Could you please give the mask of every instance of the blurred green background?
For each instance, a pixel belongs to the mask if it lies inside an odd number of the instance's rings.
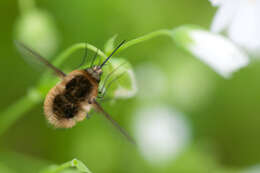
[[[114,104],[104,103],[106,110],[124,127],[133,135],[133,124],[134,114],[137,109],[147,104],[153,105],[164,104],[184,114],[189,123],[191,131],[191,141],[176,158],[165,164],[157,165],[151,163],[144,158],[138,149],[130,144],[123,138],[100,116],[92,111],[92,117],[71,129],[57,130],[48,125],[43,115],[42,102],[35,107],[12,125],[0,138],[0,167],[19,172],[36,172],[50,164],[60,164],[75,158],[82,160],[94,173],[149,172],[161,173],[184,172],[198,173],[217,172],[239,172],[260,163],[260,108],[259,104],[260,96],[260,62],[255,62],[235,74],[232,79],[226,80],[219,76],[215,72],[198,60],[177,48],[168,37],[159,37],[152,40],[130,48],[120,54],[132,64],[137,74],[142,74],[142,67],[147,65],[155,66],[161,73],[165,81],[159,98],[150,97],[148,102],[137,97],[124,100],[118,100]],[[77,42],[88,42],[102,49],[104,44],[113,34],[118,34],[118,40],[130,40],[159,29],[172,28],[185,24],[195,24],[209,29],[215,10],[207,0],[134,0],[130,1],[122,0],[77,0],[71,1],[57,0],[53,1],[37,0],[35,5],[40,9],[44,10],[53,17],[60,40],[59,49],[52,54],[57,55],[60,51]],[[35,84],[41,75],[27,64],[20,56],[13,44],[15,28],[21,14],[17,1],[1,0],[0,5],[0,42],[1,82],[0,89],[1,93],[0,110],[6,110],[13,103],[27,92],[29,88]],[[79,63],[83,53],[73,54],[73,67]],[[146,84],[138,85],[141,92],[143,86],[156,79],[148,74]]]

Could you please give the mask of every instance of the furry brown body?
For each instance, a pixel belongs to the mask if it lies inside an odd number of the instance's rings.
[[[130,142],[135,143],[133,139],[129,136],[127,132],[118,125],[112,118],[102,107],[96,100],[98,95],[98,91],[99,83],[102,73],[102,68],[111,57],[121,45],[123,45],[124,41],[105,59],[101,65],[92,66],[83,70],[75,70],[68,74],[66,74],[62,71],[50,63],[44,58],[39,54],[28,47],[22,43],[16,41],[15,43],[20,50],[33,56],[48,67],[53,70],[57,76],[61,78],[61,82],[57,84],[50,90],[45,99],[44,104],[44,110],[47,120],[57,128],[69,128],[73,127],[76,123],[85,119],[87,112],[89,112],[92,107],[97,111],[104,115],[104,117],[108,119]]]
[[[86,113],[91,109],[91,104],[92,100],[96,98],[98,94],[98,82],[92,75],[88,70],[75,70],[70,73],[64,77],[62,81],[52,88],[47,95],[44,104],[44,110],[46,118],[48,119],[50,123],[59,128],[69,128],[75,126],[76,122],[81,121],[86,117]]]

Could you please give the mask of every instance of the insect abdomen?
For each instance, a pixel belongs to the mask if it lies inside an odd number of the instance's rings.
[[[75,76],[72,80],[67,83],[65,89],[66,87],[64,94],[65,97],[72,102],[76,103],[82,101],[84,101],[90,94],[92,90],[93,86],[89,80],[84,76],[82,75],[78,75],[80,76]]]
[[[57,127],[67,128],[74,126],[75,123],[84,119],[86,115],[86,110],[83,110],[83,106],[88,105],[88,102],[91,97],[95,97],[97,93],[97,88],[89,76],[85,71],[77,71],[79,70],[71,72],[68,76],[65,77],[63,81],[55,86],[48,94],[45,101],[45,113],[48,120]]]
[[[57,115],[64,118],[73,118],[78,112],[79,108],[79,104],[77,103],[73,103],[68,100],[67,100],[65,96],[60,94],[55,97],[53,104],[53,112]]]

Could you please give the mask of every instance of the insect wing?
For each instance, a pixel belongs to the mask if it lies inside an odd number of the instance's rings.
[[[44,66],[49,68],[53,70],[58,76],[62,78],[66,76],[66,74],[54,66],[50,63],[38,53],[33,50],[32,49],[28,47],[24,44],[18,41],[15,41],[15,44],[16,46],[23,56],[22,56],[25,60],[27,62],[30,64],[31,64],[39,70],[44,68]]]
[[[114,127],[120,131],[122,135],[126,137],[131,143],[136,144],[136,143],[132,137],[116,122],[109,114],[105,111],[104,110],[98,102],[94,101],[93,105],[94,105],[95,110],[101,113],[103,113],[101,114],[105,116],[104,117],[112,123]]]

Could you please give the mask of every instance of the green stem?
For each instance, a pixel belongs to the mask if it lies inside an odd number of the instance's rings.
[[[40,97],[36,97],[31,93],[33,92],[28,92],[28,94],[19,99],[17,102],[8,107],[5,111],[1,112],[0,113],[0,135],[2,135],[8,128],[9,127],[25,113],[30,110],[30,109],[36,105],[41,101]]]
[[[164,29],[156,31],[155,31],[145,35],[129,41],[127,42],[117,51],[118,53],[132,46],[143,42],[154,38],[155,37],[166,35],[164,36],[170,36],[171,34],[170,30]]]
[[[97,52],[98,55],[105,58],[106,56],[101,50],[90,44],[86,43],[78,43],[70,47],[64,51],[55,59],[54,64],[56,66],[60,66],[65,60],[69,58],[71,54],[72,54],[78,50],[87,48],[88,49],[94,52]]]
[[[18,3],[19,3],[19,7],[21,14],[25,14],[30,11],[31,11],[35,8],[35,4],[34,0],[19,0]]]
[[[71,167],[71,162],[67,162],[59,166],[52,167],[49,169],[43,171],[40,173],[58,173],[66,169]]]

